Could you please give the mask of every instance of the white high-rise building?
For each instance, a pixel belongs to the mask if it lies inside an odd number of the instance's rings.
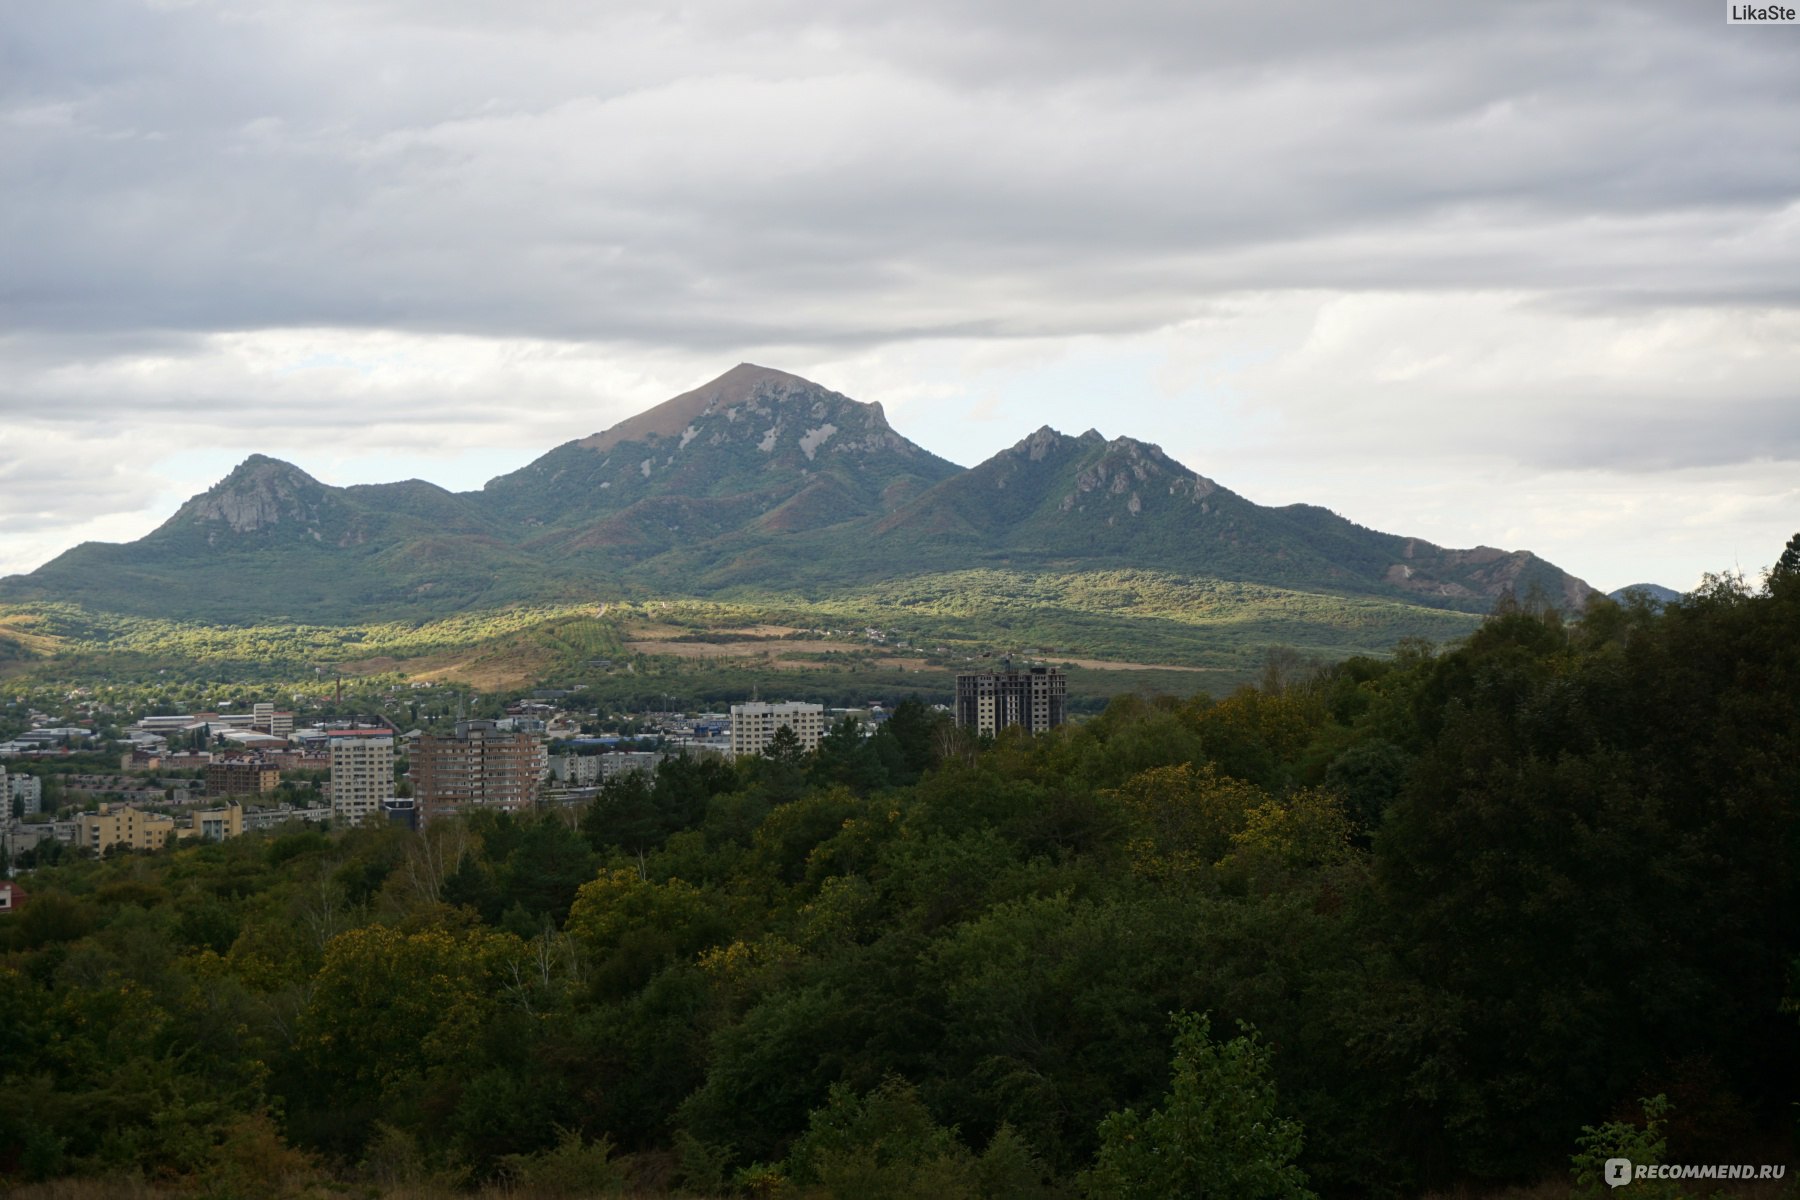
[[[383,803],[394,798],[394,739],[386,731],[340,730],[329,735],[329,750],[331,763],[330,796],[333,819],[343,826],[355,826],[372,816],[379,817]]]
[[[0,767],[0,780],[5,780],[5,786],[0,788],[0,797],[4,797],[7,803],[6,815],[10,816],[12,800],[21,802],[23,816],[32,816],[42,811],[42,779],[37,776],[16,773],[9,775]]]
[[[792,730],[804,751],[811,752],[817,750],[824,731],[824,711],[822,705],[799,702],[767,703],[763,701],[731,705],[731,747],[734,755],[762,754],[779,728],[784,726]]]

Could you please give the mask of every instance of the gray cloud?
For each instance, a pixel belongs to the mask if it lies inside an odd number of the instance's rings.
[[[1727,27],[1716,8],[1676,0],[1630,3],[1123,3],[725,0],[688,4],[357,0],[9,5],[0,11],[0,418],[21,431],[160,426],[143,447],[218,441],[325,445],[348,428],[383,446],[428,412],[424,447],[445,453],[490,439],[496,408],[523,413],[505,435],[521,446],[585,433],[736,358],[778,350],[784,363],[874,361],[887,346],[1145,338],[1247,295],[1435,297],[1368,332],[1436,367],[1400,379],[1385,358],[1291,340],[1281,368],[1234,375],[1285,431],[1325,428],[1351,406],[1420,454],[1474,441],[1536,467],[1637,470],[1800,455],[1784,335],[1737,339],[1722,360],[1693,331],[1800,308],[1800,46],[1789,30]],[[1587,333],[1616,348],[1673,321],[1681,349],[1599,361]],[[1556,345],[1552,371],[1525,348],[1488,349],[1475,321]],[[94,490],[90,511],[118,512],[144,494],[144,479]],[[53,511],[23,485],[0,496],[0,520]],[[525,346],[514,359],[469,339]]]
[[[156,499],[161,490],[160,481],[133,457],[127,440],[91,437],[76,441],[38,435],[28,442],[0,433],[0,533],[0,537],[39,535],[72,528],[98,517],[142,508]]]
[[[334,325],[726,345],[770,336],[879,342],[900,334],[1084,333],[1102,310],[1137,328],[1177,314],[1194,290],[1268,286],[1651,287],[1740,296],[1746,259],[1768,276],[1800,277],[1791,235],[1772,258],[1754,236],[1800,193],[1800,60],[1789,43],[1674,6],[1206,6],[1140,3],[1117,9],[1067,4],[938,8],[717,4],[675,25],[625,5],[596,25],[460,24],[431,5],[321,16],[317,5],[265,5],[246,18],[207,6],[34,14],[8,95],[6,221],[12,259],[0,305],[13,328],[196,329]],[[1657,218],[1681,218],[1684,230],[1643,230]]]

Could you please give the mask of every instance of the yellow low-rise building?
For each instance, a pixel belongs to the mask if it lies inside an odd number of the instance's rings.
[[[143,811],[129,805],[111,805],[102,803],[96,812],[78,814],[76,818],[76,846],[91,849],[102,856],[112,847],[121,845],[138,850],[160,850],[176,830],[176,820],[166,815]]]
[[[220,841],[240,836],[245,832],[245,811],[241,805],[233,803],[221,808],[193,811],[190,816],[191,824],[178,830],[176,836],[182,840],[199,839],[210,841]]]

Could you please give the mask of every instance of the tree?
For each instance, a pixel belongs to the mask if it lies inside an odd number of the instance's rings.
[[[1387,809],[1398,797],[1405,783],[1410,766],[1409,758],[1403,750],[1385,739],[1371,738],[1356,743],[1337,755],[1326,767],[1325,784],[1345,797],[1345,810],[1359,832],[1367,835],[1379,827]]]
[[[591,983],[597,996],[625,996],[643,987],[657,971],[688,959],[720,939],[727,927],[705,893],[678,878],[652,883],[634,869],[608,869],[579,889],[566,924],[566,932],[595,963]]]
[[[914,783],[933,763],[938,731],[949,723],[929,710],[918,698],[909,697],[896,706],[891,718],[882,727],[877,736],[892,738],[899,748],[904,765],[904,777],[894,780],[901,783]]]
[[[955,1128],[938,1125],[911,1085],[892,1076],[864,1098],[842,1083],[832,1086],[826,1106],[812,1110],[807,1130],[796,1141],[787,1160],[789,1176],[802,1185],[822,1185],[830,1195],[942,1198],[975,1196],[973,1157],[959,1139]]]
[[[1800,587],[1800,533],[1796,533],[1789,540],[1774,567],[1769,570],[1767,584],[1769,592],[1775,594],[1794,588]]]
[[[1775,1010],[1795,948],[1795,789],[1800,777],[1800,605],[1750,593],[1735,579],[1718,579],[1664,610],[1625,640],[1586,652],[1552,621],[1516,614],[1493,618],[1466,645],[1434,663],[1417,721],[1431,732],[1375,842],[1377,879],[1390,940],[1409,972],[1455,1005],[1454,1072],[1434,1094],[1444,1118],[1443,1153],[1475,1173],[1503,1178],[1538,1169],[1574,1127],[1628,1095],[1674,1088],[1670,1047],[1706,1047],[1732,1088],[1751,1094],[1784,1086],[1793,1073],[1794,1041]]]
[[[751,761],[751,771],[757,784],[770,802],[779,804],[794,800],[804,791],[808,756],[796,733],[786,724],[777,728],[759,757]]]
[[[375,1114],[413,1094],[430,1094],[425,1079],[432,1072],[465,1069],[508,974],[505,964],[526,954],[518,938],[476,930],[425,929],[413,934],[375,925],[343,932],[328,943],[306,1007],[300,1014],[296,1050],[307,1075],[306,1090],[294,1098],[289,1114],[316,1139],[342,1150],[359,1149]]]
[[[844,784],[863,796],[889,783],[889,774],[873,739],[864,737],[860,723],[853,717],[846,716],[832,725],[823,738],[811,766],[811,776],[815,784]]]
[[[1329,790],[1306,788],[1278,800],[1272,798],[1246,813],[1244,827],[1232,835],[1233,851],[1219,865],[1228,875],[1269,884],[1290,875],[1299,875],[1344,861],[1349,856],[1352,825],[1345,813],[1342,798]]]
[[[1001,1124],[983,1154],[976,1155],[961,1141],[957,1127],[938,1124],[910,1082],[891,1075],[863,1097],[841,1082],[831,1087],[827,1104],[810,1112],[807,1130],[795,1140],[785,1164],[787,1178],[805,1187],[818,1186],[828,1195],[886,1197],[895,1200],[955,1200],[980,1197],[996,1200],[1034,1200],[1059,1194],[1048,1186],[1046,1167],[1012,1126]]]
[[[1244,1200],[1311,1197],[1303,1172],[1295,1163],[1303,1141],[1299,1123],[1278,1115],[1269,1051],[1251,1030],[1221,1045],[1211,1040],[1207,1015],[1174,1014],[1173,1086],[1160,1107],[1141,1117],[1130,1107],[1108,1117],[1100,1124],[1100,1149],[1093,1168],[1082,1178],[1087,1194],[1109,1200],[1225,1198]]]
[[[1110,792],[1128,816],[1134,829],[1126,847],[1134,874],[1166,882],[1204,879],[1214,864],[1231,852],[1234,836],[1244,828],[1248,813],[1269,802],[1268,794],[1255,785],[1220,775],[1210,763],[1196,769],[1189,763],[1141,771]]]

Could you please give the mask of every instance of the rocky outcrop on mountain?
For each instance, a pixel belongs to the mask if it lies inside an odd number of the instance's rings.
[[[175,515],[170,522],[218,523],[234,534],[253,533],[284,524],[301,529],[317,538],[322,505],[327,502],[323,485],[293,465],[261,455],[253,455],[211,490],[187,502]],[[221,530],[209,530],[208,541],[216,545]]]

